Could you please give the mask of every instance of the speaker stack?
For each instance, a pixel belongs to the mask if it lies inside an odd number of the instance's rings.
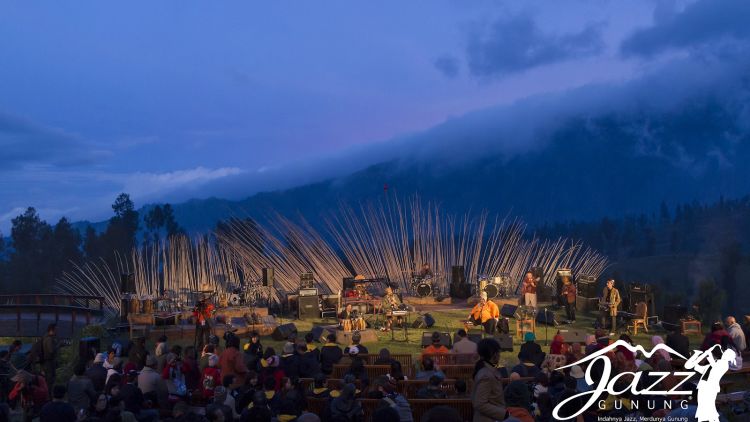
[[[598,311],[598,304],[599,302],[595,277],[583,275],[578,277],[576,285],[577,290],[576,305],[576,310],[582,312],[594,312]]]
[[[471,295],[471,289],[470,285],[466,282],[465,271],[464,266],[459,266],[457,265],[452,267],[452,275],[450,289],[450,293],[452,297],[463,299],[468,299]]]

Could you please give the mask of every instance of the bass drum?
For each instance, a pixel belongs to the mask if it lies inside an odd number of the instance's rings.
[[[497,297],[499,293],[499,289],[497,285],[493,284],[489,284],[484,287],[483,291],[487,293],[488,300],[489,299],[495,298]]]
[[[234,293],[229,295],[228,304],[231,306],[238,306],[242,303],[241,296],[238,294]]]
[[[423,283],[419,283],[416,289],[416,292],[419,297],[425,297],[430,296],[432,292],[432,288],[430,284],[425,282],[421,282]]]

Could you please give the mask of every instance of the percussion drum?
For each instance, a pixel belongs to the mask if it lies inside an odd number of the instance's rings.
[[[232,306],[238,306],[241,304],[242,300],[240,295],[236,293],[231,293],[233,294],[229,295],[228,304]]]
[[[488,284],[484,287],[483,291],[487,293],[488,300],[489,299],[495,298],[497,297],[499,293],[499,289],[497,285],[493,284]]]
[[[362,331],[366,329],[366,324],[364,318],[360,317],[353,319],[352,324],[352,329],[358,331]]]
[[[224,308],[228,307],[228,298],[227,294],[223,293],[219,295],[219,298],[218,303],[219,307]]]
[[[153,299],[143,299],[142,302],[142,312],[146,314],[153,314],[154,312],[154,303]]]
[[[430,296],[432,292],[432,288],[430,284],[431,283],[424,282],[420,282],[416,289],[416,292],[419,297],[425,297]]]
[[[130,298],[129,313],[132,314],[137,314],[141,313],[141,302],[139,298],[134,296]]]
[[[352,330],[352,320],[350,319],[346,319],[342,320],[342,328],[344,332],[351,332]]]

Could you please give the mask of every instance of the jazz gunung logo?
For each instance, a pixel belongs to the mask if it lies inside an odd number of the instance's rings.
[[[719,414],[715,405],[716,398],[720,390],[720,380],[729,369],[730,363],[735,363],[736,353],[731,349],[722,350],[718,344],[705,351],[694,350],[689,359],[663,344],[656,345],[651,351],[647,352],[640,346],[633,346],[622,340],[618,341],[572,364],[557,369],[560,370],[577,365],[586,364],[585,382],[593,389],[572,396],[560,402],[553,410],[553,417],[557,420],[568,420],[576,417],[599,402],[604,392],[615,397],[629,390],[634,396],[662,396],[685,397],[678,401],[680,406],[687,407],[687,399],[694,391],[682,389],[683,385],[697,375],[699,380],[697,386],[697,408],[695,416],[699,422],[719,422]],[[619,347],[625,347],[636,355],[640,351],[647,359],[660,350],[664,350],[670,354],[685,360],[684,371],[664,372],[657,371],[621,372],[613,375],[610,358],[606,354]],[[560,414],[566,404],[580,399],[586,403],[572,415]],[[659,386],[662,380],[671,375],[680,378],[679,382],[669,390],[660,390]],[[657,379],[645,388],[641,388],[640,378],[645,375]],[[598,364],[603,368],[600,378],[595,382],[591,369]],[[632,379],[625,389],[622,384],[617,382],[625,379]]]

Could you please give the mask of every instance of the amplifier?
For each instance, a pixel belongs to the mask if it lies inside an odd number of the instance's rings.
[[[596,289],[596,283],[591,282],[583,281],[579,279],[577,286],[577,295],[586,298],[597,298],[598,296]]]
[[[316,296],[300,296],[298,303],[298,316],[299,320],[308,319],[320,318],[320,313],[318,299]]]
[[[318,296],[318,292],[317,288],[301,288],[299,291],[299,295],[300,297],[309,296]]]

